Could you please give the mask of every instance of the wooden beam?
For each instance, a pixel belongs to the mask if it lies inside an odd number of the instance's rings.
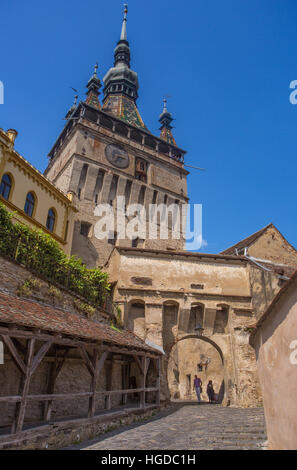
[[[21,380],[21,387],[20,385],[21,390],[22,398],[20,403],[17,403],[15,418],[14,423],[11,430],[17,433],[21,432],[23,425],[26,408],[27,402],[27,396],[30,384],[31,370],[34,353],[35,338],[28,339],[28,342],[26,356],[26,371]]]
[[[128,347],[124,346],[101,345],[101,340],[95,340],[80,339],[65,337],[55,334],[52,335],[47,333],[35,333],[32,331],[22,330],[15,327],[11,328],[4,327],[0,327],[0,335],[5,335],[16,338],[22,338],[26,339],[35,338],[36,340],[44,342],[49,341],[53,341],[53,343],[74,348],[82,346],[88,346],[100,349],[102,351],[106,351],[114,353],[135,356],[145,356],[153,358],[157,358],[161,355],[158,352],[154,353],[152,351],[142,350],[129,349]]]
[[[139,369],[141,373],[142,375],[143,373],[143,358],[142,356],[141,360],[137,357],[139,356],[133,355],[134,358],[136,363],[137,364]]]
[[[143,408],[145,407],[145,390],[144,392],[146,381],[146,372],[145,374],[146,368],[147,357],[142,357],[141,360],[141,367],[142,371],[141,378],[141,387],[143,390],[140,394],[140,407]]]
[[[14,338],[14,341],[13,341],[16,347],[20,352],[21,354],[25,355],[26,349],[24,345],[16,338]]]
[[[50,367],[50,372],[48,386],[48,391],[49,395],[54,393],[54,389],[57,378],[62,368],[69,353],[70,349],[68,348],[67,348],[62,356],[60,361],[59,362],[59,357],[57,355],[57,349],[56,352],[56,356],[55,361]],[[53,402],[54,401],[50,400],[45,404],[44,409],[44,418],[47,422],[50,421],[53,406]]]
[[[3,341],[9,350],[14,361],[16,365],[22,374],[26,374],[26,366],[24,362],[17,351],[15,346],[10,337],[6,335],[2,334],[1,335]]]
[[[92,394],[91,390],[90,392],[79,392],[63,394],[45,394],[27,395],[27,402],[40,402],[52,400],[62,400],[75,399],[81,397],[90,397]],[[108,396],[120,394],[140,393],[144,391],[147,392],[155,392],[159,389],[156,387],[149,387],[147,388],[127,389],[104,391],[96,391],[95,394],[98,395]],[[15,395],[13,396],[0,396],[0,403],[6,402],[9,403],[16,403],[22,401],[22,395]]]
[[[94,376],[95,373],[95,369],[90,359],[87,351],[84,345],[79,347],[79,350],[83,360],[91,376]]]
[[[31,374],[31,375],[35,372],[37,368],[48,351],[53,344],[53,341],[49,341],[45,343],[44,343],[42,347],[40,348],[38,352],[35,356],[32,363]]]
[[[157,374],[157,379],[156,384],[157,388],[156,401],[156,405],[160,405],[160,362],[161,362],[159,358],[154,360],[156,361],[155,362]]]
[[[150,362],[150,358],[148,356],[146,359],[145,365],[145,369],[144,373],[146,377],[148,370]]]

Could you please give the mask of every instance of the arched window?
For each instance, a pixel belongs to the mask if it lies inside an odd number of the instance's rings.
[[[54,209],[50,208],[52,209],[49,209],[47,217],[46,226],[47,229],[52,232],[54,231],[56,216]]]
[[[12,185],[12,181],[11,177],[7,174],[4,174],[2,178],[0,188],[0,192],[1,196],[7,200],[9,199],[9,197]]]
[[[32,217],[34,209],[35,203],[35,197],[32,192],[29,192],[27,195],[24,208],[24,212],[28,215]]]

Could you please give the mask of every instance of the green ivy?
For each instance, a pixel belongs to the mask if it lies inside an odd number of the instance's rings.
[[[0,202],[0,253],[14,260],[28,268],[35,273],[40,275],[48,280],[53,281],[84,297],[90,302],[98,306],[105,308],[108,299],[110,288],[107,274],[98,268],[91,269],[87,269],[82,260],[74,256],[68,257],[61,249],[58,244],[52,237],[41,230],[33,229],[26,225],[12,222],[12,214],[7,211],[4,205]]]

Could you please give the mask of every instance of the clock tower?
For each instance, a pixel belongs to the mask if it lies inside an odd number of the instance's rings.
[[[147,231],[143,236],[135,238],[120,238],[117,225],[106,239],[97,239],[95,226],[99,219],[95,210],[98,205],[106,204],[111,206],[117,220],[117,206],[118,196],[122,196],[126,206],[137,203],[144,206],[148,217],[150,204],[179,207],[188,201],[186,177],[188,173],[184,168],[184,156],[186,152],[178,147],[172,134],[171,117],[164,99],[164,109],[160,116],[161,130],[160,136],[153,135],[144,123],[137,107],[138,90],[139,86],[137,73],[130,68],[130,47],[127,38],[127,7],[125,4],[124,15],[120,38],[114,51],[114,65],[103,77],[103,95],[102,106],[99,99],[101,84],[97,74],[98,64],[87,84],[86,100],[73,104],[66,115],[66,123],[49,154],[49,163],[44,175],[56,186],[67,193],[72,193],[79,210],[74,230],[73,238],[72,253],[80,257],[88,267],[104,266],[114,246],[134,247],[136,249],[182,250],[186,247],[180,230],[180,238],[173,237],[172,232],[174,213],[169,211],[169,238],[163,239],[160,235],[160,230],[157,230],[157,238],[152,239]],[[127,225],[132,216],[125,214],[124,220]]]

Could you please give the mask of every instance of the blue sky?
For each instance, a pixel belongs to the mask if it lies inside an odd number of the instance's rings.
[[[190,0],[183,2],[174,0],[144,1],[129,0],[128,35],[132,53],[131,67],[138,72],[140,84],[138,106],[145,123],[153,133],[158,133],[158,120],[164,95],[169,95],[168,108],[176,119],[174,133],[178,145],[187,150],[186,163],[206,168],[204,172],[192,171],[188,180],[189,195],[192,203],[203,203],[203,238],[208,242],[203,251],[218,252],[266,225],[272,221],[292,244],[297,246],[296,198],[296,147],[297,107],[289,103],[290,82],[297,79],[297,2],[292,0]],[[64,124],[63,117],[73,101],[72,87],[79,89],[81,100],[85,95],[85,85],[93,70],[94,63],[98,60],[101,80],[113,61],[113,50],[119,37],[122,17],[123,2],[116,0],[103,1],[93,0],[77,1],[1,0],[1,43],[0,78],[5,88],[5,102],[0,107],[0,128],[14,127],[19,131],[15,148],[42,172],[47,165],[47,154]]]

